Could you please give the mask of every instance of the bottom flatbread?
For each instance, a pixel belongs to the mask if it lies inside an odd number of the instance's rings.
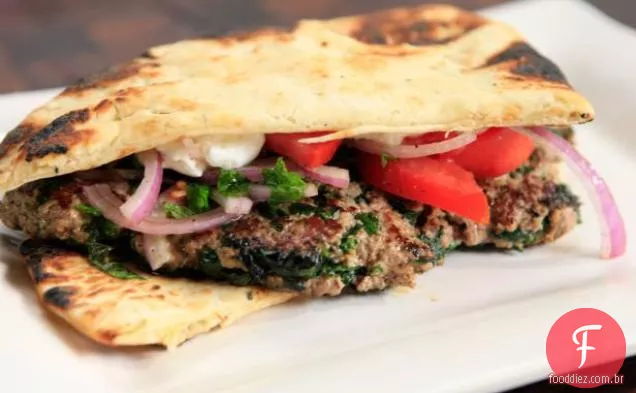
[[[206,332],[216,327],[224,327],[242,317],[259,310],[285,302],[295,297],[295,293],[281,292],[252,287],[239,287],[203,281],[161,277],[139,273],[144,279],[121,279],[113,277],[92,266],[85,255],[55,246],[38,244],[27,241],[20,248],[39,297],[44,307],[65,320],[77,330],[99,343],[111,346],[129,346],[158,344],[170,349],[175,348],[193,336]]]

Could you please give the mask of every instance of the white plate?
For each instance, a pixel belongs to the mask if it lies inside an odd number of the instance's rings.
[[[518,254],[452,254],[446,265],[422,276],[416,290],[381,295],[322,300],[300,305],[286,305],[249,316],[228,329],[201,336],[174,352],[129,350],[121,351],[99,348],[40,310],[23,267],[7,245],[0,246],[0,292],[2,319],[0,326],[0,391],[129,392],[252,392],[269,391],[286,392],[363,391],[367,392],[486,391],[505,389],[546,378],[550,371],[545,355],[545,339],[550,326],[562,314],[576,307],[595,307],[606,311],[621,323],[626,336],[629,354],[636,354],[636,314],[631,303],[636,297],[636,257],[632,248],[623,260],[610,262],[598,260],[599,232],[594,212],[587,202],[583,210],[585,224],[554,245]],[[635,233],[636,163],[632,152],[636,151],[636,88],[636,35],[585,4],[566,0],[544,0],[520,3],[489,10],[488,14],[515,23],[538,48],[561,64],[575,86],[591,98],[597,109],[599,121],[578,129],[579,148],[606,177],[625,216],[630,234]],[[52,96],[52,91],[0,96],[0,128],[7,131],[33,107]]]

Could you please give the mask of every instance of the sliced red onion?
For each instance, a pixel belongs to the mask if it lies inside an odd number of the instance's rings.
[[[154,207],[158,199],[163,178],[163,172],[160,154],[155,150],[139,153],[138,157],[145,167],[143,179],[132,196],[124,203],[120,206],[120,210],[124,217],[125,217],[133,223],[138,223],[148,216]]]
[[[570,169],[580,177],[591,196],[601,224],[601,257],[605,259],[611,259],[622,256],[626,250],[626,235],[625,224],[608,186],[600,175],[584,157],[579,153],[564,139],[544,127],[535,127],[531,128],[513,128],[517,131],[549,146],[559,151]]]
[[[120,208],[122,202],[112,191],[108,185],[102,184],[86,186],[82,189],[90,204],[101,211],[106,218],[114,222],[120,226],[141,233],[155,235],[173,235],[186,234],[204,231],[226,224],[240,218],[240,215],[229,214],[224,212],[221,208],[195,216],[181,219],[171,219],[160,217],[148,217],[138,223],[133,223],[121,213]]]
[[[237,171],[252,182],[261,182],[263,179],[263,169],[275,167],[275,159],[271,158],[257,159],[249,165],[241,168],[236,168]],[[220,170],[219,168],[213,168],[203,173],[202,180],[208,184],[214,185],[217,183]]]
[[[271,195],[271,187],[264,185],[250,185],[248,190],[251,198],[256,202],[261,202],[265,201],[269,199]]]
[[[387,154],[396,158],[413,158],[433,155],[447,152],[458,149],[475,141],[477,136],[477,132],[466,132],[447,140],[420,145],[389,145],[367,139],[356,139],[351,142],[355,147],[363,151],[374,154]]]
[[[349,171],[346,169],[330,166],[322,166],[311,169],[294,165],[294,169],[302,173],[306,177],[323,184],[327,184],[339,188],[348,188],[350,181]]]
[[[250,212],[253,205],[253,201],[246,197],[241,196],[235,197],[225,197],[217,191],[212,192],[212,198],[220,205],[226,213],[239,215],[243,214],[247,214]]]

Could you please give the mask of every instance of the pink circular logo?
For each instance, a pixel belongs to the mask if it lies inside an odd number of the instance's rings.
[[[550,382],[565,384],[580,388],[593,388],[603,385],[621,383],[622,379],[617,374],[622,366],[626,356],[626,342],[624,334],[620,326],[611,316],[604,312],[593,308],[579,308],[565,314],[556,321],[549,332],[546,343],[546,355],[554,374],[550,376]]]

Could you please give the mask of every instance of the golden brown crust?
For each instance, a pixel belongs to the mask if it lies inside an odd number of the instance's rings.
[[[44,307],[65,320],[77,330],[97,342],[109,346],[161,345],[170,348],[176,347],[188,339],[217,327],[224,327],[240,318],[264,308],[285,302],[297,296],[293,293],[272,291],[260,288],[230,286],[209,282],[194,282],[190,280],[158,277],[139,273],[145,278],[125,280],[112,277],[93,267],[83,255],[58,247],[27,241],[22,245],[21,250],[37,293]]]
[[[591,121],[595,115],[590,103],[570,86],[559,68],[531,47],[513,27],[450,6],[427,5],[322,21],[303,20],[291,31],[271,29],[214,39],[189,40],[152,48],[143,56],[72,85],[50,102],[32,112],[0,145],[0,189],[7,191],[30,181],[98,166],[138,151],[146,150],[182,137],[221,133],[254,132],[289,132],[320,130],[343,130],[333,137],[345,137],[367,132],[422,132],[440,130],[467,131],[492,126],[545,125],[561,126]]]

